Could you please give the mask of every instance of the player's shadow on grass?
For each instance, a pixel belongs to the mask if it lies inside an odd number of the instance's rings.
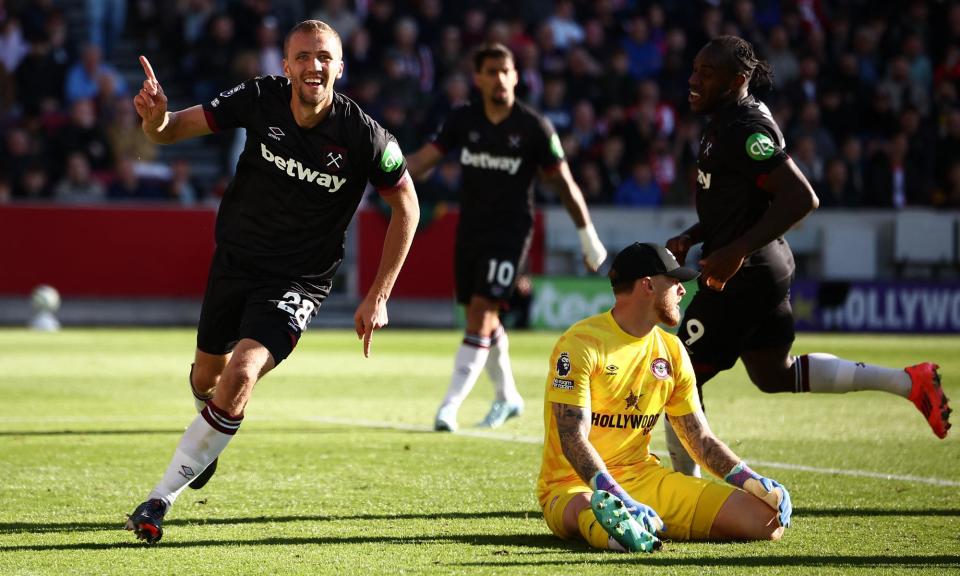
[[[714,557],[693,556],[678,558],[654,554],[621,554],[600,552],[604,565],[615,565],[619,567],[643,566],[648,567],[670,567],[693,566],[705,570],[712,568],[723,568],[740,569],[752,567],[798,567],[831,568],[835,567],[916,568],[930,569],[935,568],[954,568],[960,566],[960,557],[953,555],[869,555],[859,556],[826,554],[822,556],[804,555],[785,555]],[[451,563],[447,566],[476,567],[495,565],[500,568],[514,567],[532,569],[536,567],[557,566],[569,569],[576,561],[554,560],[511,560],[496,562],[473,562]]]
[[[484,534],[457,534],[409,536],[283,537],[240,540],[232,538],[220,540],[216,539],[181,541],[168,537],[156,546],[160,548],[205,548],[219,546],[291,546],[316,545],[320,546],[369,544],[386,545],[411,545],[437,543],[455,543],[464,545],[529,548],[538,551],[578,551],[577,547],[558,539],[550,534],[536,533],[532,534],[498,535]],[[111,550],[123,548],[143,548],[144,544],[127,539],[121,542],[111,542],[35,545],[0,546],[0,553],[5,552],[30,551],[35,552],[85,550]]]
[[[268,516],[233,518],[191,519],[173,519],[164,522],[164,527],[200,525],[238,525],[243,524],[366,521],[442,520],[525,519],[540,520],[541,516],[539,511],[488,511],[484,512],[448,512],[405,514],[372,514],[352,516],[343,515],[287,516]],[[39,523],[12,522],[0,523],[0,534],[13,533],[44,533],[67,532],[105,531],[120,529],[125,521],[119,520],[115,522],[85,522]]]
[[[355,516],[339,515],[230,517],[226,518],[172,519],[165,522],[165,526],[257,524],[266,523],[333,522],[343,521],[420,520],[459,520],[512,519],[541,521],[541,514],[538,510],[521,511],[448,512],[405,514],[372,514]],[[886,516],[909,517],[960,517],[960,508],[927,509],[919,510],[872,508],[827,508],[823,509],[796,509],[793,516],[799,519],[817,517],[873,517]],[[0,534],[102,531],[114,530],[123,525],[122,519],[115,522],[68,522],[58,523],[0,522]]]

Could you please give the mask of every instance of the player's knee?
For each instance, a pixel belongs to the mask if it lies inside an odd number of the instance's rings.
[[[215,388],[220,375],[219,371],[215,372],[210,370],[205,370],[203,366],[192,364],[189,376],[190,383],[195,393],[201,396],[211,396]]]
[[[760,391],[771,394],[775,393],[794,392],[794,383],[792,378],[781,378],[768,375],[755,377],[751,375],[751,380]]]

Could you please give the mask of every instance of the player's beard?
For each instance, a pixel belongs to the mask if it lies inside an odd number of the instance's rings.
[[[299,80],[296,87],[299,101],[305,106],[316,107],[329,99],[332,88],[324,80],[318,91],[314,92],[304,80]]]
[[[663,294],[662,298],[657,301],[656,310],[658,320],[665,325],[673,328],[679,324],[681,317],[679,309],[679,303],[674,300],[674,295],[668,292]]]

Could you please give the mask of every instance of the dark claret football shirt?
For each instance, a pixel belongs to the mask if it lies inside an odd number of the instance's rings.
[[[557,167],[565,157],[559,139],[550,122],[522,102],[515,102],[508,117],[498,124],[491,123],[485,115],[482,103],[469,104],[452,111],[431,142],[444,153],[459,149],[458,159],[462,167],[461,208],[458,235],[461,241],[498,244],[503,242],[514,243],[531,233],[533,220],[533,181],[539,168],[547,170]]]
[[[772,202],[772,196],[761,188],[764,179],[787,160],[784,137],[765,104],[750,96],[736,104],[723,108],[712,116],[701,139],[698,163],[696,207],[704,238],[703,251],[704,257],[740,237],[762,217]],[[744,266],[788,267],[792,274],[793,258],[787,243],[778,238],[752,254],[745,260]]]
[[[214,132],[234,128],[246,128],[246,144],[237,164],[236,173],[225,193],[219,209],[216,228],[217,249],[225,251],[231,263],[251,274],[302,277],[331,275],[343,257],[346,229],[361,200],[368,181],[380,191],[394,187],[406,170],[406,164],[395,138],[345,96],[335,92],[330,115],[313,128],[303,129],[296,124],[290,106],[292,88],[288,79],[274,76],[252,78],[202,105],[208,124]]]

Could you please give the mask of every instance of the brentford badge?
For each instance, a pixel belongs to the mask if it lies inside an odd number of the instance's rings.
[[[651,370],[655,377],[660,380],[664,380],[670,378],[670,367],[668,361],[662,358],[656,358],[651,364]]]

